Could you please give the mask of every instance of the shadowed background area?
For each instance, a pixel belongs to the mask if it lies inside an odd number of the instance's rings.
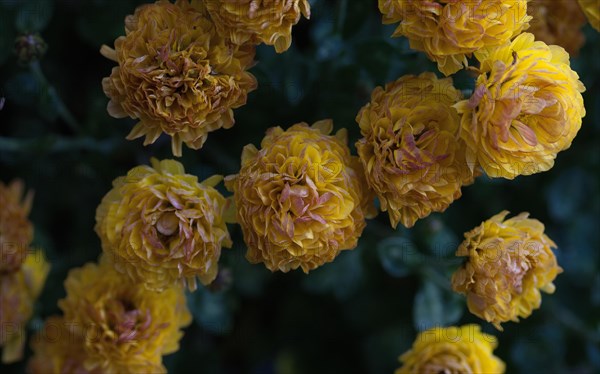
[[[511,180],[479,178],[448,210],[418,221],[414,228],[393,230],[385,212],[369,222],[355,250],[343,252],[334,262],[305,275],[300,270],[285,274],[272,274],[261,265],[250,265],[244,258],[245,248],[239,227],[230,225],[234,247],[222,253],[219,276],[212,286],[187,295],[194,322],[186,329],[179,352],[165,357],[165,364],[171,373],[390,373],[400,365],[396,358],[410,347],[418,331],[428,326],[481,323],[483,330],[498,337],[499,346],[494,353],[506,362],[510,373],[592,373],[600,371],[600,40],[600,34],[587,25],[583,29],[586,42],[571,64],[588,90],[583,94],[588,115],[571,148],[559,154],[554,167],[548,172]],[[93,229],[95,210],[113,180],[135,166],[149,163],[150,157],[171,158],[170,140],[163,136],[152,146],[142,147],[142,140],[128,141],[124,138],[135,122],[129,119],[115,120],[108,115],[101,82],[115,64],[100,55],[99,48],[124,33],[123,21],[142,1],[124,0],[0,0],[0,96],[6,99],[0,114],[0,180],[6,183],[17,177],[36,193],[30,218],[35,226],[34,247],[44,249],[52,268],[28,328],[30,337],[48,316],[60,313],[56,301],[64,296],[63,282],[69,269],[97,259],[102,249]],[[250,70],[258,79],[259,89],[249,94],[247,105],[236,110],[234,128],[212,132],[201,151],[184,148],[181,160],[188,172],[202,179],[213,174],[227,175],[238,172],[242,147],[250,142],[258,146],[267,128],[332,118],[336,129],[347,127],[352,150],[360,132],[354,118],[375,87],[404,75],[438,70],[422,53],[410,49],[405,38],[390,38],[395,26],[383,26],[376,1],[312,0],[311,20],[303,19],[294,29],[293,46],[283,55],[264,45],[257,47],[257,65]],[[556,293],[542,296],[542,308],[520,323],[506,323],[502,333],[468,313],[464,298],[452,294],[448,277],[460,263],[453,255],[465,232],[504,209],[516,214],[526,210],[546,225],[546,233],[558,244],[557,259],[564,271],[555,281]],[[38,32],[49,47],[44,57],[31,67],[19,64],[13,50],[16,37],[24,32]],[[473,89],[474,75],[464,70],[453,77],[455,86],[467,93]],[[23,373],[25,361],[2,367],[2,373]]]

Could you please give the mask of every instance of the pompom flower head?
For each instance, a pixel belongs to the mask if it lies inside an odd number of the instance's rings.
[[[578,0],[581,7],[589,22],[593,28],[600,32],[600,0]]]
[[[528,3],[528,12],[532,17],[528,31],[536,36],[535,38],[548,44],[553,44],[561,46],[571,55],[577,55],[585,40],[584,34],[581,29],[586,23],[586,19],[578,3],[572,0],[533,0]]]
[[[185,173],[183,166],[177,161],[169,160],[159,161],[153,158],[151,166],[134,167],[126,176],[118,178],[113,182],[113,188],[103,199],[96,212],[96,231],[101,239],[103,250],[119,272],[126,273],[131,279],[145,284],[148,288],[160,291],[175,283],[181,283],[193,290],[197,288],[196,278],[206,285],[215,280],[222,246],[231,247],[231,242],[224,218],[227,201],[214,187],[223,177],[214,176],[200,183],[196,177]]]
[[[466,163],[464,145],[458,136],[459,116],[453,106],[462,96],[453,86],[450,78],[438,80],[433,73],[425,73],[418,76],[406,76],[373,91],[370,103],[361,109],[356,119],[359,124],[363,138],[357,142],[358,153],[366,174],[367,182],[380,198],[382,211],[388,211],[391,223],[395,228],[399,221],[407,227],[412,227],[418,219],[426,217],[432,212],[443,212],[453,201],[461,196],[461,187],[473,182],[473,174]]]
[[[518,321],[518,317],[525,318],[541,305],[541,291],[553,293],[555,289],[553,281],[562,270],[558,265],[551,248],[557,246],[544,233],[544,225],[537,220],[528,218],[528,213],[523,213],[505,221],[508,212],[504,211],[483,222],[480,226],[465,234],[465,239],[456,252],[457,256],[466,257],[467,261],[453,275],[452,286],[455,291],[466,295],[468,308],[475,315],[493,324],[502,331],[501,323],[509,321]]]
[[[301,16],[310,18],[310,4],[307,0],[205,0],[206,7],[218,30],[234,43],[239,45],[264,43],[268,45],[273,45],[278,53],[284,52],[290,47],[292,40],[291,32],[293,26],[299,22]]]
[[[175,4],[162,0],[152,4],[142,5],[125,20],[126,36],[119,37],[115,42],[115,50],[103,45],[101,53],[106,57],[118,63],[109,77],[103,79],[103,90],[110,99],[108,110],[110,115],[117,118],[130,117],[139,120],[128,136],[128,140],[145,136],[145,145],[153,143],[163,132],[172,137],[172,150],[174,155],[181,156],[183,143],[193,149],[199,149],[206,140],[208,132],[221,128],[229,128],[234,125],[233,109],[245,105],[248,93],[257,87],[256,79],[245,70],[253,64],[254,46],[250,45],[235,46],[219,35],[201,3],[197,1],[178,0]]]
[[[17,271],[9,273],[0,273],[0,325],[2,329],[0,336],[0,344],[3,348],[2,357],[2,363],[11,363],[22,359],[24,346],[26,339],[25,333],[27,324],[33,313],[35,302],[42,290],[50,268],[41,250],[30,253]]]
[[[479,164],[488,176],[512,179],[519,175],[528,175],[548,170],[553,166],[557,153],[569,147],[580,128],[585,111],[581,94],[585,89],[578,76],[570,67],[569,56],[563,48],[536,41],[531,33],[524,33],[501,47],[485,49],[474,53],[481,65],[475,91],[470,99],[459,102],[456,107],[461,115],[461,136],[468,146],[467,157],[469,164]]]
[[[259,150],[254,145],[248,145],[243,149],[241,169],[238,174],[226,178],[226,187],[234,193],[238,222],[241,226],[248,249],[246,256],[251,263],[263,262],[270,271],[279,270],[285,272],[300,267],[306,272],[334,259],[343,250],[354,248],[366,224],[364,219],[374,214],[372,198],[367,189],[360,163],[357,158],[350,155],[345,128],[330,136],[334,124],[329,120],[324,120],[309,126],[305,123],[296,124],[285,131],[278,126],[268,130]]]
[[[98,367],[88,370],[85,366],[86,355],[85,350],[85,339],[81,332],[73,329],[74,323],[65,321],[63,317],[54,316],[48,318],[45,322],[44,326],[32,340],[31,345],[34,354],[30,359],[27,365],[27,373],[32,374],[102,374],[100,367]]]
[[[28,218],[32,202],[33,194],[29,193],[23,198],[24,188],[22,182],[18,181],[14,181],[7,186],[0,181],[0,273],[17,271],[25,259],[33,237],[33,227]]]
[[[395,374],[437,374],[442,373],[455,374],[478,373],[500,374],[504,373],[505,365],[499,358],[493,355],[493,351],[497,346],[497,341],[494,336],[482,333],[478,325],[467,325],[460,327],[437,327],[421,332],[417,337],[411,349],[401,356],[402,367],[396,370]]]
[[[466,58],[481,48],[503,44],[526,29],[531,17],[527,16],[527,0],[434,0],[430,1],[416,0],[379,0],[379,8],[383,16],[383,24],[400,23],[393,36],[403,36],[408,38],[411,48],[425,52],[431,60],[437,62],[439,70],[446,75],[453,74],[468,64]]]
[[[182,334],[179,329],[191,323],[191,316],[187,308],[183,288],[175,286],[166,289],[161,293],[149,290],[142,285],[133,282],[127,277],[119,273],[106,261],[102,260],[99,265],[91,263],[70,271],[65,283],[66,297],[59,301],[67,326],[75,337],[82,336],[82,345],[85,353],[84,366],[86,370],[97,370],[104,373],[165,373],[166,370],[162,364],[162,356],[176,351]]]

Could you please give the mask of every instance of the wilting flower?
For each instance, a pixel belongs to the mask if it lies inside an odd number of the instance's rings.
[[[89,370],[85,368],[84,364],[86,359],[85,346],[85,339],[80,330],[75,328],[75,324],[65,321],[63,317],[54,316],[48,318],[45,322],[44,326],[32,340],[31,346],[34,353],[27,366],[27,373],[32,374],[102,374],[101,368],[97,367]]]
[[[3,346],[2,363],[11,363],[21,359],[26,338],[25,333],[26,324],[32,316],[34,303],[43,288],[50,267],[40,250],[29,254],[22,265],[17,271],[9,273],[0,273],[0,325],[2,329],[0,336],[0,346]]]
[[[453,74],[468,64],[466,58],[479,49],[503,44],[526,29],[531,18],[527,14],[527,0],[474,0],[470,1],[440,0],[425,1],[421,0],[379,0],[379,8],[383,16],[383,24],[390,24],[400,22],[393,36],[405,36],[409,41],[411,48],[425,52],[431,60],[437,62],[439,70],[446,75]]]
[[[84,366],[88,371],[96,370],[106,373],[150,373],[167,372],[162,363],[162,355],[170,354],[178,350],[178,343],[183,334],[179,329],[191,323],[191,316],[187,308],[183,288],[175,286],[165,289],[161,294],[150,290],[119,273],[105,260],[101,260],[100,264],[89,263],[79,268],[70,271],[65,283],[66,297],[58,302],[64,313],[64,318],[71,333],[75,337],[81,336],[83,340],[82,345],[85,353]]]
[[[31,209],[33,194],[30,192],[23,198],[24,188],[21,181],[16,180],[8,185],[0,184],[0,273],[9,272],[18,270],[25,258],[33,237],[33,227],[31,223],[28,219],[28,215]]]
[[[466,325],[461,327],[437,327],[421,332],[417,337],[411,349],[399,357],[404,366],[396,370],[395,374],[431,374],[446,373],[450,374],[469,373],[481,373],[500,374],[504,373],[505,363],[491,353],[497,346],[497,341],[494,336],[482,333],[478,325]]]
[[[598,31],[600,31],[600,4],[599,0],[578,0],[580,5],[588,20],[592,27]]]
[[[579,50],[586,40],[581,29],[586,24],[586,19],[578,4],[572,0],[533,0],[528,3],[528,12],[532,17],[528,31],[536,36],[535,38],[549,44],[555,44],[563,47],[569,54],[574,55],[578,54]]]
[[[305,123],[296,124],[285,131],[279,127],[269,128],[259,150],[253,145],[247,145],[242,152],[242,165],[239,174],[226,177],[226,187],[234,193],[238,221],[241,226],[248,249],[246,256],[251,263],[263,262],[270,271],[280,270],[284,272],[300,267],[306,272],[334,259],[341,250],[354,248],[365,226],[365,218],[374,214],[371,196],[364,181],[363,172],[357,157],[350,155],[345,128],[330,136],[334,124],[329,120],[323,120],[309,126]]]
[[[569,148],[581,125],[585,110],[581,93],[585,89],[578,76],[570,67],[569,56],[563,48],[556,46],[549,46],[540,41],[535,41],[532,34],[524,33],[505,45],[496,48],[484,49],[475,53],[481,65],[475,91],[470,99],[459,102],[456,107],[462,115],[461,126],[461,136],[468,145],[467,158],[470,165],[478,163],[490,177],[501,177],[512,179],[519,175],[528,175],[548,170],[553,166],[557,153]]]
[[[121,118],[128,116],[139,120],[128,136],[128,140],[145,136],[145,145],[153,143],[163,132],[172,137],[172,150],[174,155],[181,156],[182,142],[194,149],[199,149],[206,139],[208,132],[221,128],[229,128],[234,125],[233,109],[245,105],[248,93],[257,87],[256,79],[245,70],[253,64],[254,45],[233,45],[217,33],[214,25],[207,15],[201,1],[179,0],[174,4],[164,0],[152,4],[139,6],[133,15],[128,16],[125,21],[126,36],[119,37],[115,42],[115,50],[103,45],[101,53],[106,57],[118,63],[109,77],[103,79],[103,90],[109,98],[108,111],[111,116]]]
[[[222,246],[231,247],[231,242],[224,218],[227,200],[213,187],[222,180],[222,176],[214,176],[200,183],[196,177],[185,173],[183,166],[178,161],[152,159],[152,166],[138,166],[129,171],[127,175],[116,179],[113,183],[113,188],[103,199],[96,212],[96,231],[101,239],[103,250],[119,272],[125,273],[134,281],[144,283],[148,288],[160,291],[174,283],[181,282],[192,290],[196,290],[196,277],[204,284],[212,282],[216,276]]]
[[[466,163],[465,146],[458,136],[459,116],[453,106],[461,97],[460,91],[453,87],[451,78],[438,80],[433,73],[424,73],[419,76],[406,76],[373,91],[370,103],[361,109],[356,119],[360,126],[363,138],[356,143],[358,153],[365,170],[368,184],[379,196],[382,210],[388,212],[393,227],[400,222],[409,228],[419,219],[426,217],[432,212],[443,212],[453,201],[461,196],[461,186],[473,183],[473,174]]]
[[[310,4],[307,0],[205,0],[206,7],[218,30],[234,43],[239,45],[264,43],[269,45],[273,45],[278,53],[286,51],[290,46],[292,41],[291,32],[293,26],[299,22],[301,16],[310,18]]]
[[[541,290],[547,293],[553,293],[555,289],[553,281],[562,270],[559,266],[551,249],[557,245],[544,234],[544,225],[537,220],[528,218],[528,213],[522,213],[515,217],[505,220],[509,212],[503,211],[469,232],[465,233],[465,239],[456,252],[457,256],[467,257],[467,261],[453,275],[452,286],[455,291],[466,295],[468,308],[473,314],[493,324],[502,331],[500,324],[509,321],[517,322],[519,317],[525,318],[541,305]]]

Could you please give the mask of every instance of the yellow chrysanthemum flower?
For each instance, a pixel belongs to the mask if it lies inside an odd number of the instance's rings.
[[[600,0],[578,0],[580,5],[588,20],[592,27],[598,31],[600,31]]]
[[[71,270],[65,282],[66,297],[58,302],[67,325],[75,336],[83,336],[83,345],[85,353],[84,366],[86,370],[98,370],[104,373],[165,373],[166,370],[162,364],[162,356],[178,350],[178,343],[183,334],[179,329],[191,323],[191,315],[188,311],[183,288],[175,286],[166,289],[161,293],[150,290],[116,271],[104,258],[99,264],[89,263],[80,268]]]
[[[382,210],[388,212],[393,228],[400,222],[407,227],[412,227],[418,219],[426,217],[431,213],[444,211],[453,201],[461,196],[461,187],[473,182],[473,174],[465,159],[465,146],[458,136],[459,116],[453,106],[461,97],[460,91],[453,87],[451,78],[438,80],[434,73],[424,73],[419,76],[406,76],[373,91],[370,103],[361,109],[356,119],[360,126],[363,138],[356,143],[358,153],[366,174],[368,184],[379,196]]]
[[[195,176],[186,174],[181,163],[173,160],[159,161],[152,158],[152,166],[138,166],[129,171],[127,175],[116,179],[113,183],[113,188],[103,199],[96,212],[96,231],[101,239],[103,250],[119,272],[125,273],[134,281],[144,283],[147,288],[160,291],[173,284],[179,282],[193,290],[197,288],[196,277],[204,284],[208,284],[216,278],[222,245],[228,248],[232,245],[224,218],[227,200],[213,187],[222,180],[222,176],[214,176],[200,183]]]
[[[467,262],[454,273],[452,280],[452,286],[455,291],[466,295],[468,308],[475,315],[491,323],[500,330],[502,322],[513,321],[517,322],[519,317],[525,318],[541,305],[541,290],[547,293],[553,293],[555,289],[553,281],[562,270],[558,265],[554,254],[551,249],[557,245],[544,234],[544,225],[537,220],[528,218],[528,213],[522,213],[515,217],[505,220],[509,212],[503,211],[469,232],[465,233],[465,240],[456,252],[457,256],[467,257]]]
[[[519,175],[528,175],[548,170],[553,166],[557,153],[568,148],[579,130],[585,113],[581,92],[585,89],[578,76],[570,67],[569,56],[563,48],[536,41],[531,33],[524,33],[505,45],[496,48],[484,49],[475,53],[481,65],[475,91],[470,99],[456,104],[457,111],[462,114],[461,127],[461,136],[468,146],[467,159],[470,165],[478,163],[490,177],[501,177],[512,179]]]
[[[548,44],[555,44],[564,48],[570,55],[574,56],[578,54],[579,50],[583,45],[585,41],[584,35],[581,29],[586,24],[586,19],[578,4],[572,0],[533,0],[528,3],[528,12],[532,17],[528,31],[535,35],[536,40],[542,41]]]
[[[253,64],[254,46],[248,44],[239,46],[234,45],[218,34],[202,3],[198,1],[178,0],[175,4],[163,0],[138,7],[133,15],[128,16],[125,21],[126,36],[119,37],[115,42],[115,50],[103,45],[101,53],[106,57],[118,63],[109,77],[103,79],[103,90],[109,98],[108,113],[115,118],[131,117],[139,120],[128,136],[128,140],[145,136],[145,145],[153,143],[163,132],[172,137],[172,150],[174,155],[181,156],[183,143],[193,149],[199,149],[206,140],[208,132],[221,128],[229,128],[234,125],[233,109],[245,105],[248,93],[257,87],[256,78],[245,70]]]
[[[44,326],[32,340],[31,344],[34,354],[30,359],[27,366],[27,373],[32,374],[101,374],[102,370],[98,367],[88,370],[84,365],[86,357],[84,336],[76,329],[74,323],[66,322],[63,317],[54,316],[48,318],[45,322]]]
[[[307,0],[206,0],[205,5],[218,30],[235,44],[242,45],[247,43],[254,44],[264,43],[269,45],[273,45],[278,53],[284,52],[290,47],[292,40],[291,32],[293,26],[297,24],[302,16],[310,19],[310,4]]]
[[[279,127],[269,128],[259,150],[253,145],[247,145],[243,150],[240,174],[226,177],[226,187],[234,193],[238,221],[241,226],[248,249],[246,257],[251,263],[263,262],[270,271],[279,270],[285,272],[300,267],[306,272],[334,259],[341,250],[354,248],[366,224],[364,219],[374,213],[371,195],[368,191],[361,166],[356,157],[350,155],[345,128],[330,136],[333,126],[332,120],[324,120],[309,126],[305,123],[296,124],[285,131]]]
[[[16,180],[8,185],[0,183],[0,273],[9,272],[18,270],[25,258],[33,237],[33,227],[31,223],[28,219],[28,215],[31,209],[33,195],[30,191],[25,198],[23,197],[24,189],[22,182]]]
[[[457,374],[475,373],[502,374],[505,370],[505,363],[493,354],[493,350],[497,347],[497,341],[494,336],[482,333],[478,325],[466,325],[461,327],[437,327],[422,332],[417,336],[412,348],[401,356],[402,367],[396,370],[394,374],[436,374],[440,373]]]
[[[416,0],[379,0],[379,8],[382,14],[384,24],[400,23],[393,36],[405,36],[409,41],[411,48],[425,52],[431,60],[437,62],[439,70],[446,75],[453,74],[468,64],[466,58],[479,49],[503,44],[527,28],[530,18],[527,14],[527,0],[474,0],[468,1],[446,0],[434,0],[430,1]]]
[[[36,251],[27,255],[21,267],[16,272],[6,273],[0,273],[0,325],[2,329],[0,336],[0,344],[3,348],[2,357],[2,363],[11,363],[21,359],[26,338],[25,333],[27,323],[32,316],[34,304],[43,288],[50,267],[41,251]]]

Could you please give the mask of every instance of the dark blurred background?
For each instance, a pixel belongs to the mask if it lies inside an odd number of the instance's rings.
[[[600,35],[588,25],[584,29],[587,41],[579,56],[572,59],[572,65],[587,88],[584,96],[587,112],[582,129],[570,149],[559,154],[553,170],[511,181],[481,177],[474,185],[463,189],[463,196],[444,213],[419,221],[413,229],[391,229],[386,213],[369,222],[357,249],[343,252],[334,262],[305,275],[300,271],[273,275],[261,265],[249,265],[244,258],[245,249],[239,228],[230,225],[235,247],[222,253],[220,276],[214,285],[188,296],[194,319],[181,342],[181,349],[164,360],[171,373],[390,373],[399,366],[398,356],[410,347],[418,331],[432,325],[478,323],[500,340],[496,354],[506,362],[508,373],[600,373],[600,148]],[[107,113],[101,82],[115,64],[98,54],[101,44],[113,45],[114,39],[124,33],[123,20],[142,0],[0,0],[0,96],[7,99],[0,113],[0,178],[4,183],[19,177],[36,193],[31,218],[35,226],[34,246],[43,248],[53,267],[29,328],[31,336],[47,316],[59,313],[56,300],[64,296],[63,282],[69,269],[97,259],[101,244],[93,231],[95,208],[111,186],[111,181],[136,165],[148,163],[150,157],[171,158],[169,138],[161,137],[152,147],[124,139],[135,121],[112,119]],[[409,49],[405,38],[390,39],[395,26],[383,26],[376,1],[312,0],[312,17],[295,26],[293,48],[278,56],[271,47],[259,46],[257,53],[258,64],[250,71],[258,78],[260,88],[250,94],[247,105],[235,111],[236,126],[211,133],[204,148],[198,152],[184,148],[182,160],[188,172],[202,178],[216,173],[227,175],[238,171],[242,147],[249,143],[258,145],[268,127],[333,118],[336,129],[348,127],[352,149],[360,133],[354,118],[375,87],[404,75],[438,70],[423,54]],[[521,323],[506,323],[502,333],[467,312],[464,299],[450,292],[449,277],[460,262],[452,256],[464,233],[505,208],[515,214],[525,210],[546,224],[547,234],[558,244],[557,257],[565,271],[556,280],[556,293],[543,296],[542,308]],[[20,32],[39,32],[49,47],[37,70],[18,64],[12,46]],[[463,71],[454,77],[455,85],[466,92],[473,88],[474,77]],[[2,373],[23,373],[24,363],[1,367]],[[66,121],[60,101],[75,117]]]

